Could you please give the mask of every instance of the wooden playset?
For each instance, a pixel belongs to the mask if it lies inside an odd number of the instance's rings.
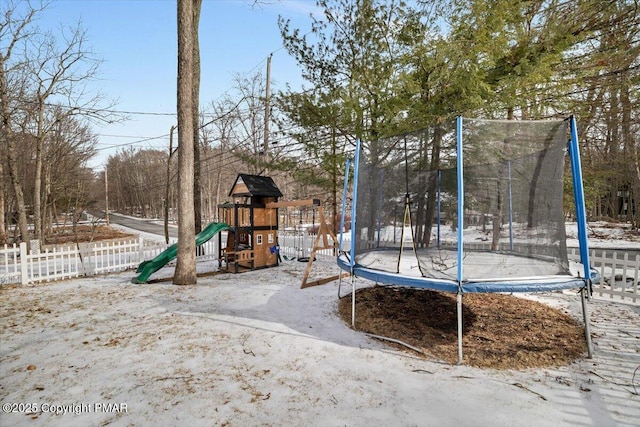
[[[227,232],[227,240],[224,244],[220,235],[220,252],[219,256],[220,268],[237,273],[244,270],[270,267],[278,265],[277,252],[270,250],[276,243],[278,224],[277,210],[264,207],[268,203],[275,202],[283,195],[270,177],[243,174],[239,174],[229,193],[233,203],[225,203],[218,206],[220,220],[230,226]]]
[[[316,199],[293,201],[277,201],[282,194],[271,177],[245,174],[238,174],[229,194],[233,201],[218,205],[220,220],[230,226],[226,235],[226,242],[222,241],[222,234],[219,235],[219,264],[221,270],[236,273],[244,271],[278,266],[280,260],[277,241],[278,225],[278,208],[289,207],[315,206],[318,212],[320,226],[302,283],[302,288],[326,283],[339,277],[328,278],[311,283],[307,282],[316,251],[320,249],[336,249],[337,239],[326,222],[320,201]]]

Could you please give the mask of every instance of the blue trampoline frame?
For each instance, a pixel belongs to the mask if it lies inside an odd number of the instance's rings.
[[[586,301],[591,288],[592,280],[598,280],[597,272],[590,268],[587,232],[586,212],[577,132],[575,119],[573,115],[568,118],[570,129],[570,138],[568,146],[573,183],[573,190],[577,225],[580,256],[584,277],[565,275],[509,280],[469,281],[464,278],[464,245],[457,245],[457,280],[451,280],[409,276],[368,268],[355,261],[356,248],[355,239],[352,238],[349,251],[343,250],[341,234],[337,261],[338,266],[352,275],[352,326],[355,326],[355,278],[359,277],[387,285],[403,286],[457,293],[458,319],[458,363],[462,363],[462,294],[467,293],[514,292],[541,292],[580,288],[588,354],[592,358],[592,349],[588,313]],[[351,231],[355,230],[358,194],[358,180],[361,146],[361,142],[357,139],[354,160],[348,159],[344,182],[341,227],[344,230],[350,168],[354,170],[351,213]],[[456,121],[456,125],[458,194],[464,194],[463,179],[463,143],[462,138],[463,118],[459,116]],[[457,233],[459,242],[463,242],[464,218],[464,197],[458,197],[457,205],[458,215]]]

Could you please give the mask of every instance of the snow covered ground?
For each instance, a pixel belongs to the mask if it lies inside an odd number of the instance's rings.
[[[588,236],[588,243],[590,248],[604,248],[626,250],[640,250],[640,234],[630,232],[630,224],[618,224],[601,221],[589,222],[587,226]],[[566,223],[567,237],[567,247],[578,247],[578,232],[576,223]]]
[[[177,287],[168,282],[139,285],[131,284],[135,272],[37,285],[0,287],[0,416],[0,426],[289,426],[293,425],[316,426],[640,426],[640,306],[595,299],[590,304],[594,359],[585,358],[563,368],[510,371],[485,370],[421,359],[411,354],[390,349],[385,344],[350,329],[337,315],[338,282],[303,290],[299,288],[306,264],[287,260],[279,267],[233,275],[227,273],[199,278],[197,286]],[[573,292],[525,295],[581,317],[579,297]],[[339,273],[334,262],[319,260],[314,263],[311,280]],[[619,243],[611,237],[603,239],[608,247],[640,248],[638,242]],[[152,278],[172,277],[171,265],[154,274]],[[216,266],[199,263],[199,272],[211,272]],[[341,283],[341,295],[350,291],[350,282]],[[358,279],[357,286],[371,286],[370,282]]]
[[[580,360],[568,367],[520,371],[493,371],[429,361],[391,348],[348,327],[337,316],[338,282],[306,289],[299,288],[306,264],[288,260],[278,267],[239,274],[222,274],[199,278],[197,286],[177,287],[168,282],[140,285],[130,284],[135,272],[39,285],[0,287],[1,346],[0,351],[0,425],[9,426],[334,426],[640,426],[640,306],[595,300],[590,304],[595,358]],[[530,295],[579,317],[581,312],[578,295],[568,292]],[[338,272],[334,261],[316,261],[311,274],[321,278]],[[152,277],[170,277],[173,270],[169,266]],[[342,282],[342,295],[349,291],[350,283]],[[358,279],[358,287],[371,285]],[[210,272],[212,266],[198,266]]]

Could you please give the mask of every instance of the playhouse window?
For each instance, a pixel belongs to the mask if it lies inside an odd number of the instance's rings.
[[[259,234],[255,237],[257,237],[256,241],[257,245],[261,245],[263,241],[262,236],[263,238],[262,234]]]

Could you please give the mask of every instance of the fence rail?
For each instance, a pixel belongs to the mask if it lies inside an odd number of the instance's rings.
[[[607,250],[591,249],[589,256],[590,265],[597,270],[600,275],[601,279],[599,283],[593,286],[593,295],[601,297],[606,297],[610,299],[617,299],[635,302],[640,302],[639,284],[640,274],[640,255],[631,256],[629,252],[616,250]],[[574,260],[580,261],[579,248],[569,248],[569,257]]]
[[[280,232],[278,235],[278,244],[280,249],[280,253],[285,259],[300,258],[308,258],[311,254],[315,240],[317,236],[306,232],[301,233],[291,232]],[[335,257],[336,255],[332,249],[323,249],[321,250],[317,250],[315,255],[318,259],[322,258],[326,259]]]
[[[153,240],[146,240],[139,238],[130,240],[83,243],[76,246],[60,246],[39,250],[28,251],[26,242],[16,245],[0,247],[0,284],[24,284],[44,282],[119,272],[137,268],[142,261],[153,258],[166,249],[169,245]],[[213,239],[200,247],[197,258],[198,261],[217,259],[217,239]]]
[[[76,246],[66,246],[28,252],[26,244],[0,247],[0,284],[33,283],[52,281],[124,271],[136,268],[142,261],[154,258],[168,247],[166,243],[141,238],[125,241],[85,243]],[[593,286],[593,292],[595,296],[625,301],[640,302],[640,255],[631,255],[625,250],[604,250],[592,249],[590,255],[591,266],[600,273],[601,281]],[[316,237],[306,233],[279,232],[278,239],[280,254],[286,259],[309,257]],[[218,239],[212,239],[200,247],[196,259],[200,261],[218,260]],[[318,250],[315,257],[329,259],[334,256],[333,250]],[[569,248],[569,258],[579,261],[580,257],[578,248]]]

